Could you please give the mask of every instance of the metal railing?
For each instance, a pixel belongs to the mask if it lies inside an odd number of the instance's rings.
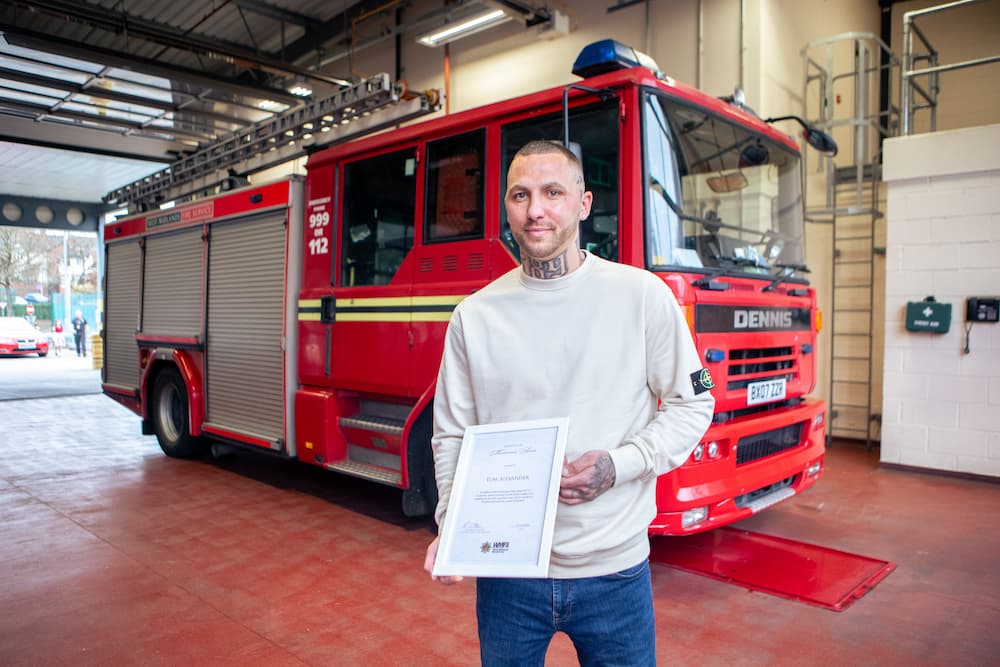
[[[903,49],[901,78],[902,108],[902,135],[912,134],[914,112],[921,109],[930,109],[930,131],[936,131],[938,96],[940,91],[939,78],[941,73],[1000,61],[1000,55],[988,56],[951,64],[939,64],[939,53],[931,44],[923,30],[916,23],[917,18],[981,2],[983,0],[960,0],[946,4],[907,12],[903,15]],[[914,35],[919,39],[923,51],[914,52]],[[917,77],[927,77],[927,83],[923,84],[916,81]],[[928,63],[926,67],[914,69],[918,63]],[[919,95],[923,102],[918,102],[915,95]]]
[[[900,61],[885,42],[872,33],[849,32],[809,42],[802,50],[805,74],[803,89],[804,113],[809,122],[834,137],[842,148],[836,167],[832,157],[820,157],[817,172],[828,173],[825,206],[808,206],[812,218],[827,218],[832,215],[867,213],[871,206],[871,198],[864,185],[871,181],[878,164],[882,140],[895,135],[898,130],[900,107],[888,99],[880,99],[879,86],[882,78],[892,78],[901,67]],[[839,185],[852,185],[851,197],[841,190]],[[804,160],[807,164],[812,156],[806,150]],[[850,104],[840,105],[841,97]]]

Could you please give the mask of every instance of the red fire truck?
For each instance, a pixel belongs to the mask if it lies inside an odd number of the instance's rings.
[[[435,382],[448,318],[461,299],[517,265],[518,253],[504,216],[505,169],[518,147],[535,138],[563,139],[581,158],[594,207],[581,228],[581,242],[591,253],[653,271],[671,287],[685,312],[699,350],[714,379],[717,410],[713,424],[686,464],[659,479],[653,534],[690,534],[739,520],[810,487],[821,473],[824,457],[824,403],[806,396],[815,386],[815,345],[820,323],[814,292],[804,279],[802,174],[797,143],[739,105],[709,96],[662,75],[647,57],[607,40],[584,48],[573,69],[583,81],[324,148],[309,157],[306,176],[243,189],[107,224],[103,391],[141,416],[143,434],[155,433],[166,455],[197,457],[211,441],[252,448],[401,488],[405,515],[431,514],[437,498],[430,447]],[[829,138],[807,129],[811,143]]]

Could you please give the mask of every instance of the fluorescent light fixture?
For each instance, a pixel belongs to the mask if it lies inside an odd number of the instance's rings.
[[[456,23],[449,23],[421,36],[417,39],[418,43],[431,47],[437,47],[490,28],[511,20],[510,16],[500,9],[494,9],[470,16]]]
[[[297,84],[289,88],[288,92],[296,96],[303,97],[307,97],[312,95],[312,89],[302,84]]]

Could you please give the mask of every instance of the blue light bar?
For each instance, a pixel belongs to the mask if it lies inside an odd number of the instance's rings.
[[[613,39],[606,39],[589,44],[584,47],[574,63],[572,73],[584,78],[612,71],[639,66],[645,67],[655,72],[659,72],[659,67],[651,57]]]

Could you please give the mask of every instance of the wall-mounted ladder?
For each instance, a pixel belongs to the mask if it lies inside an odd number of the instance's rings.
[[[879,79],[899,69],[899,62],[882,40],[870,33],[847,33],[809,43],[802,51],[805,64],[804,98],[806,119],[834,136],[841,148],[838,158],[821,157],[816,171],[825,174],[825,202],[807,206],[808,221],[830,225],[832,241],[830,343],[829,436],[864,440],[867,447],[880,438],[882,363],[881,355],[884,324],[884,205],[880,193],[882,140],[897,132],[899,105],[879,104]]]

